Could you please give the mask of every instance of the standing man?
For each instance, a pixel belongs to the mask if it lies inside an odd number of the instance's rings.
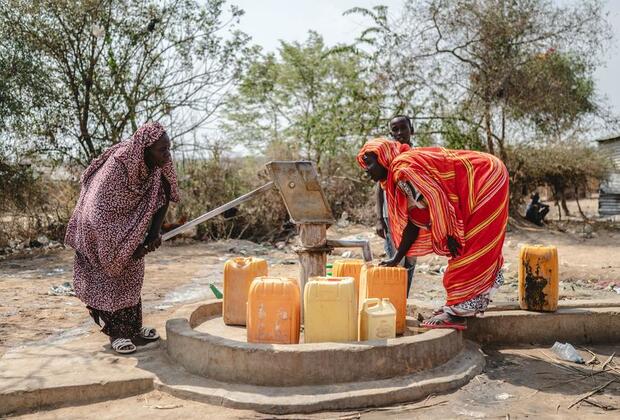
[[[388,220],[387,201],[385,196],[385,192],[377,183],[375,192],[376,196],[376,213],[377,217],[376,234],[385,240],[384,248],[388,258],[393,258],[397,252],[390,232]],[[390,121],[389,126],[391,137],[400,143],[411,146],[411,137],[413,134],[413,127],[410,117],[403,115],[396,115]],[[402,266],[408,270],[408,276],[407,295],[409,294],[413,278],[416,261],[416,256],[408,256],[402,260]]]

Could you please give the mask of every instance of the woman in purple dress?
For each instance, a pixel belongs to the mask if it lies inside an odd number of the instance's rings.
[[[160,338],[154,328],[142,327],[141,291],[144,275],[144,256],[161,246],[160,230],[170,201],[178,202],[179,196],[176,175],[170,152],[170,140],[161,123],[149,122],[140,127],[131,138],[114,145],[91,163],[82,176],[80,196],[68,225],[65,242],[75,250],[74,273],[74,287],[76,294],[84,303],[97,324],[104,323],[102,332],[109,336],[112,347],[117,353],[133,353],[137,345]]]

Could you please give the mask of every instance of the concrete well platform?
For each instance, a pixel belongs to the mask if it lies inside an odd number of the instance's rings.
[[[478,343],[482,345],[505,346],[524,344],[552,344],[556,341],[567,342],[575,344],[607,344],[620,342],[620,300],[592,301],[561,301],[556,312],[536,312],[521,310],[518,304],[506,302],[501,302],[491,305],[483,317],[468,319],[468,328],[464,333],[464,338]],[[410,300],[408,304],[408,312],[413,315],[414,310],[423,313],[428,316],[436,305],[418,301]]]
[[[344,383],[282,387],[247,385],[222,382],[191,374],[177,367],[176,374],[171,370],[167,370],[167,375],[160,375],[155,381],[155,388],[177,397],[231,408],[248,409],[270,414],[286,414],[369,408],[422,400],[432,394],[446,393],[460,388],[483,371],[485,364],[484,355],[473,342],[465,342],[463,349],[452,359],[446,363],[434,368],[411,374],[388,379]]]
[[[211,301],[196,307],[187,318],[170,319],[166,324],[167,352],[170,358],[180,369],[176,375],[160,375],[154,387],[176,396],[236,408],[252,409],[261,412],[275,414],[297,413],[379,406],[421,399],[433,393],[440,393],[459,388],[483,370],[485,362],[482,354],[474,343],[464,340],[462,333],[454,330],[434,330],[416,334],[416,321],[408,317],[408,333],[395,339],[342,343],[314,343],[290,345],[278,345],[247,343],[245,328],[225,326],[221,317],[222,301]]]
[[[385,379],[405,376],[437,367],[456,357],[464,349],[464,341],[461,333],[453,330],[433,330],[419,334],[412,333],[393,339],[362,342],[336,343],[319,343],[288,345],[257,344],[245,342],[245,328],[229,327],[223,324],[221,316],[222,302],[211,302],[200,306],[192,313],[190,319],[175,319],[167,321],[167,350],[171,358],[190,372],[214,380],[232,383],[283,387],[347,383]],[[407,323],[413,328],[415,321],[410,318]]]

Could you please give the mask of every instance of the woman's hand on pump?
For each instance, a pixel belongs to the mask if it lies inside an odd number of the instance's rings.
[[[147,236],[146,241],[145,239],[144,245],[149,253],[154,251],[161,246],[162,242],[162,238],[160,234],[159,234],[155,237],[151,237]]]
[[[142,244],[140,244],[133,254],[132,257],[134,260],[138,260],[144,257],[148,252],[147,248]]]
[[[143,243],[139,245],[139,246],[134,252],[132,256],[134,260],[138,260],[145,257],[149,253],[154,251],[161,246],[162,240],[161,234],[155,237],[147,236]]]

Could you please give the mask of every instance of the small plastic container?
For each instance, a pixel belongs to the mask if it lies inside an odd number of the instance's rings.
[[[376,298],[369,298],[364,301],[360,313],[360,341],[375,340],[383,340],[396,337],[396,309],[387,298],[380,299]]]

